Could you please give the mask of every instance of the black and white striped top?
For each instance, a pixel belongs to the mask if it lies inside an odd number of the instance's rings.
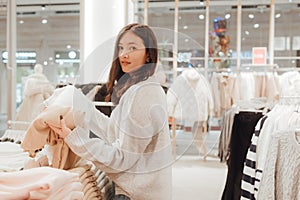
[[[248,199],[255,200],[255,192],[256,194],[258,189],[257,184],[259,180],[256,178],[259,174],[263,173],[256,169],[256,149],[259,135],[264,123],[267,118],[267,115],[264,115],[258,122],[255,127],[255,130],[252,136],[250,147],[248,149],[247,155],[244,164],[243,174],[241,184],[241,199],[244,200]]]

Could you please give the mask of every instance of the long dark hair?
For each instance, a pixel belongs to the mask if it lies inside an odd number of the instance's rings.
[[[110,71],[108,82],[106,83],[107,87],[107,95],[105,99],[107,101],[111,101],[117,105],[121,97],[128,88],[133,85],[141,81],[145,80],[154,74],[157,62],[158,57],[157,40],[153,32],[149,26],[137,23],[133,23],[126,26],[118,33],[117,39],[115,43],[113,60]],[[131,73],[126,74],[122,69],[119,59],[119,49],[118,47],[120,40],[123,36],[128,31],[132,32],[143,40],[146,51],[147,63],[137,70]]]

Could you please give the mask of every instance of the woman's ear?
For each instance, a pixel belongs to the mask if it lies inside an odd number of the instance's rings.
[[[146,63],[149,63],[150,62],[150,58],[151,57],[147,56],[146,61]]]
[[[146,56],[146,63],[149,63],[151,59],[150,60],[150,56],[149,51]]]

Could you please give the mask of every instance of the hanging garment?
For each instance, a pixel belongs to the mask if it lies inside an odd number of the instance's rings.
[[[263,174],[258,192],[257,199],[268,199],[273,200],[277,199],[281,200],[290,199],[300,199],[300,179],[299,175],[300,171],[299,169],[300,163],[300,134],[293,130],[289,130],[287,131],[279,131],[271,135],[271,139],[269,148],[267,156],[268,158],[265,164]]]
[[[168,107],[169,116],[176,118],[177,120],[189,122],[192,124],[196,121],[208,121],[208,116],[212,114],[211,112],[214,106],[211,89],[209,84],[205,77],[199,73],[195,69],[191,69],[184,70],[181,75],[176,78],[167,93],[167,97]]]
[[[240,199],[241,195],[241,183],[245,157],[246,159],[246,154],[251,142],[251,138],[255,128],[255,126],[259,120],[262,116],[262,113],[248,112],[240,112],[235,115],[232,129],[232,133],[230,143],[230,153],[228,163],[228,170],[226,182],[224,190],[222,196],[222,200],[236,200]]]
[[[248,199],[255,200],[255,184],[256,164],[256,151],[257,141],[261,130],[265,121],[268,117],[267,114],[260,119],[255,127],[255,130],[253,135],[252,136],[251,143],[248,149],[248,150],[244,164],[243,174],[242,178],[241,187],[241,199],[245,200]]]

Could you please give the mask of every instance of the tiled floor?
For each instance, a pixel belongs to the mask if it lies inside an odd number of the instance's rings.
[[[178,159],[173,165],[173,200],[220,200],[225,184],[227,173],[227,167],[225,163],[220,163],[218,156],[217,158],[218,150],[218,145],[219,141],[220,131],[211,131],[208,133],[206,142],[207,146],[207,151],[208,155],[206,161],[203,160],[203,154],[201,153],[199,154],[193,143],[192,134],[189,132],[178,131],[176,136],[176,146]]]
[[[201,160],[198,156],[187,156],[183,155],[178,161],[174,163],[173,168],[173,200],[220,200],[225,185],[227,169],[226,165],[224,163],[220,163],[217,159],[213,159],[209,157],[206,161]]]

